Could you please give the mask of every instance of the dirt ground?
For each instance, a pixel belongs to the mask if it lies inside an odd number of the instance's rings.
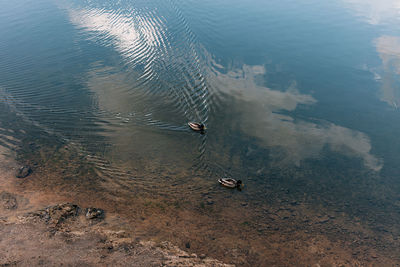
[[[0,266],[206,266],[399,266],[398,239],[385,229],[379,235],[356,218],[349,218],[345,213],[312,208],[302,203],[281,199],[278,204],[240,202],[240,194],[236,202],[228,201],[222,197],[221,189],[199,191],[200,198],[192,194],[174,198],[155,187],[153,191],[143,192],[132,190],[126,191],[121,184],[112,186],[110,181],[104,180],[97,184],[99,177],[80,181],[81,172],[91,176],[91,171],[78,165],[74,167],[70,160],[62,161],[67,167],[58,164],[55,169],[53,161],[34,161],[27,159],[23,162],[15,161],[13,153],[3,152],[0,163]],[[34,165],[32,174],[25,178],[16,178],[15,172],[25,164]],[[96,208],[102,216],[88,214],[88,208]],[[63,148],[61,158],[68,158]],[[53,159],[58,157],[53,151]]]
[[[24,195],[15,194],[19,182],[15,176],[15,171],[18,167],[12,159],[2,155],[0,163],[2,185],[0,189],[0,266],[232,266],[206,256],[186,252],[166,241],[162,242],[146,241],[126,231],[119,229],[119,225],[124,225],[124,221],[114,214],[107,214],[104,210],[94,208],[90,209],[69,203],[64,203],[45,206],[45,203],[54,203],[63,199],[57,192],[40,197],[36,193],[28,192]]]

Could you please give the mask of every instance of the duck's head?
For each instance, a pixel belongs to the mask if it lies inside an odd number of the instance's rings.
[[[240,188],[242,184],[242,181],[240,180],[238,180],[236,184],[237,187]]]

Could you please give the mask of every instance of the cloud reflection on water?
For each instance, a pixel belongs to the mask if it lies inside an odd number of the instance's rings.
[[[214,70],[204,70],[207,82],[217,89],[217,94],[224,93],[234,97],[238,103],[235,107],[240,113],[241,129],[245,134],[260,140],[262,145],[269,148],[277,147],[286,154],[283,161],[299,165],[303,159],[318,157],[326,146],[336,152],[361,158],[366,166],[373,170],[379,171],[383,165],[382,161],[371,154],[371,144],[368,136],[363,133],[328,122],[318,123],[296,119],[288,115],[279,114],[279,112],[287,112],[294,111],[300,105],[311,105],[317,102],[311,95],[302,94],[297,90],[295,82],[285,91],[272,90],[256,83],[257,77],[264,74],[265,70],[263,66],[250,66],[244,65],[241,69],[231,70],[225,74]],[[127,58],[133,61],[142,61],[148,65],[146,61],[154,59],[154,53],[161,53],[158,49],[146,51],[146,58],[130,55],[135,51],[140,51],[134,48],[144,42],[152,49],[155,43],[154,34],[142,35],[134,28],[143,26],[136,26],[133,20],[121,15],[109,13],[104,10],[71,9],[69,12],[72,23],[89,32],[96,32],[95,36],[101,39],[100,33],[114,41],[107,40],[106,45],[111,43],[115,49]],[[108,97],[100,102],[107,102],[112,101],[112,97]],[[174,60],[179,60],[179,53]],[[192,60],[199,60],[195,55]],[[159,73],[154,69],[155,76]],[[179,68],[175,71],[185,71]],[[96,91],[96,86],[91,90]],[[99,94],[100,99],[103,94]],[[119,104],[115,103],[111,106]]]
[[[89,9],[82,8],[72,9],[72,8],[68,10],[70,19],[72,23],[90,32],[102,33],[106,36],[109,36],[116,39],[115,40],[114,44],[116,44],[121,53],[131,49],[137,45],[139,41],[145,41],[148,46],[158,46],[160,43],[158,32],[162,31],[164,26],[161,20],[152,20],[134,13],[127,15],[118,13],[110,10],[93,8]]]
[[[299,165],[303,159],[318,157],[326,145],[333,151],[347,155],[358,157],[363,159],[365,166],[378,172],[384,164],[370,153],[371,149],[371,144],[368,136],[363,133],[330,123],[324,122],[319,124],[296,119],[288,115],[283,115],[278,113],[293,111],[300,105],[311,105],[317,102],[312,96],[300,93],[296,88],[295,82],[287,91],[272,90],[256,83],[257,76],[265,74],[265,69],[261,66],[250,66],[244,65],[242,69],[230,71],[225,74],[216,71],[210,72],[209,79],[210,83],[219,90],[227,94],[235,97],[238,103],[234,105],[240,114],[241,130],[246,134],[260,140],[262,145],[268,148],[277,147],[285,151],[285,161]]]
[[[393,19],[398,19],[400,15],[400,2],[397,0],[343,0],[347,7],[348,7],[358,16],[368,23],[372,25],[377,25],[386,23],[390,23]]]
[[[197,120],[205,122],[208,120],[208,89],[205,84],[200,68],[200,61],[194,47],[195,39],[183,17],[171,6],[167,4],[163,8],[143,9],[131,7],[127,13],[126,9],[118,10],[99,8],[66,8],[71,22],[83,33],[98,44],[114,48],[123,58],[134,75],[139,75],[131,86],[137,91],[141,90],[144,98],[157,96],[163,97],[165,102],[173,103],[175,109],[185,114],[188,120]]]
[[[382,61],[383,65],[383,74],[378,76],[382,83],[381,87],[382,93],[381,99],[396,108],[400,107],[400,41],[400,37],[392,36],[385,36],[385,35],[375,39],[375,43],[377,51]]]

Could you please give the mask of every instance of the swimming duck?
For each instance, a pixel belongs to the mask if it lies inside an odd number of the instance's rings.
[[[218,180],[219,183],[224,186],[230,188],[236,188],[240,189],[241,185],[242,185],[242,181],[241,180],[237,180],[230,178],[222,178]]]
[[[189,122],[188,124],[191,129],[195,131],[204,131],[206,128],[204,124],[195,122]]]

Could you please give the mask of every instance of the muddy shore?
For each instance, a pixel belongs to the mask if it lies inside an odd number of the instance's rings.
[[[115,230],[101,218],[88,216],[88,211],[83,212],[79,206],[69,203],[64,203],[14,217],[0,220],[0,248],[2,252],[0,256],[0,266],[109,266],[218,266],[225,267],[232,266],[214,259],[208,258],[204,255],[189,254],[168,242],[162,242],[142,241],[131,236],[123,230]],[[13,210],[16,196],[3,192],[2,205]]]
[[[395,266],[399,264],[399,247],[394,228],[390,229],[390,221],[378,229],[371,226],[341,210],[332,210],[326,205],[318,207],[309,205],[306,201],[295,201],[282,194],[277,198],[267,197],[265,202],[245,201],[242,194],[225,190],[203,181],[202,187],[193,189],[193,185],[179,182],[184,174],[171,170],[146,169],[146,175],[139,171],[129,174],[135,177],[145,176],[150,181],[161,175],[167,181],[162,185],[142,185],[135,180],[122,177],[118,180],[102,175],[90,163],[87,156],[83,156],[73,145],[61,143],[52,146],[24,141],[17,150],[2,151],[0,183],[0,266],[64,265],[71,266],[222,266],[234,265],[239,266]],[[22,166],[32,166],[32,171],[26,178],[17,178],[16,174]],[[94,208],[101,212],[98,218],[94,209],[88,216],[88,208]]]
[[[24,179],[34,179],[35,175],[24,177],[15,177],[19,169],[17,163],[10,158],[1,155],[1,163],[0,212],[0,266],[222,266],[233,266],[211,258],[203,254],[188,253],[167,241],[159,241],[145,240],[132,234],[131,226],[126,221],[116,214],[111,214],[99,208],[89,207],[85,208],[71,203],[55,203],[66,199],[61,192],[47,192],[47,194],[30,192],[23,194],[14,192],[23,187]]]

